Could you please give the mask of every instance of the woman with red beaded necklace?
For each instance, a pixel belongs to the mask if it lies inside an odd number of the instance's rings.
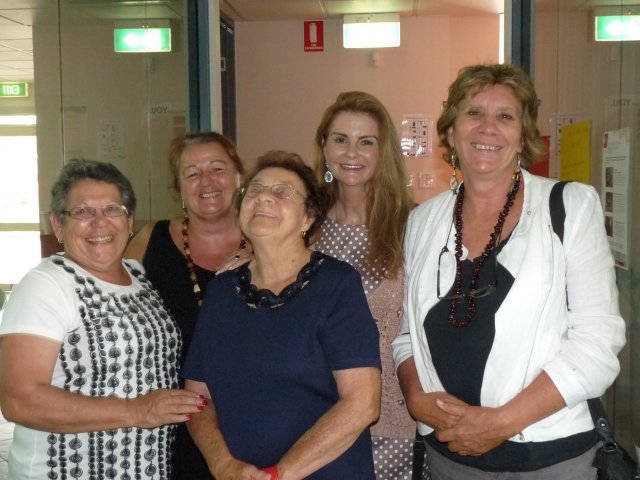
[[[430,472],[434,480],[472,479],[514,479],[595,480],[598,474],[592,463],[598,443],[586,400],[602,395],[620,370],[616,355],[624,344],[624,322],[618,310],[614,268],[604,228],[598,195],[592,187],[573,182],[565,187],[563,200],[566,210],[564,243],[553,231],[548,200],[554,181],[529,174],[525,169],[543,153],[536,124],[538,101],[532,82],[522,70],[512,65],[478,65],[463,68],[449,90],[449,96],[436,127],[447,159],[453,168],[452,188],[415,209],[410,218],[405,241],[405,319],[393,346],[398,378],[409,408],[425,441]],[[456,169],[460,170],[465,183],[458,185]]]
[[[186,134],[173,140],[169,148],[169,166],[172,177],[172,189],[182,198],[183,216],[147,224],[132,240],[124,257],[138,259],[145,268],[147,276],[158,290],[181,330],[184,344],[183,359],[188,349],[207,284],[217,272],[239,265],[244,257],[250,254],[238,226],[235,204],[237,191],[244,168],[233,142],[222,134],[210,131]],[[181,426],[177,433],[173,480],[211,479],[206,463],[193,443],[186,429]]]

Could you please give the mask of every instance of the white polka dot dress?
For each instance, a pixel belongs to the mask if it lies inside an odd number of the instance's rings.
[[[318,242],[314,245],[315,249],[339,259],[347,262],[357,269],[362,278],[363,286],[366,296],[370,295],[380,284],[384,277],[384,273],[368,266],[366,261],[369,251],[368,228],[364,225],[348,225],[340,224],[331,219],[327,218],[322,226],[322,236]]]
[[[411,480],[412,474],[413,441],[410,439],[402,439],[378,437],[372,437],[373,443],[374,466],[377,480]]]

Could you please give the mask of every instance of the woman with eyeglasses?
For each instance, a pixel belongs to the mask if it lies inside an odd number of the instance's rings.
[[[9,459],[9,477],[16,480],[52,478],[172,478],[170,465],[175,424],[184,422],[204,408],[205,400],[196,393],[178,389],[178,361],[181,345],[180,333],[156,291],[145,277],[139,262],[123,260],[123,253],[130,237],[136,200],[129,180],[112,164],[75,159],[63,167],[52,189],[50,222],[65,251],[48,258],[29,272],[14,289],[4,312],[0,333],[0,404],[7,419],[16,423]]]
[[[451,86],[444,110],[436,125],[446,161],[453,167],[451,189],[419,206],[410,216],[405,245],[406,290],[404,326],[393,344],[398,377],[409,407],[425,440],[432,479],[514,479],[595,480],[598,472],[592,465],[598,441],[586,400],[601,396],[613,382],[619,370],[617,354],[625,343],[625,324],[618,311],[614,266],[607,239],[598,195],[592,187],[576,183],[566,184],[562,201],[566,210],[563,241],[555,232],[551,222],[550,193],[555,181],[531,175],[526,169],[544,153],[537,126],[538,99],[532,81],[520,68],[512,65],[476,65],[463,68]],[[457,184],[457,169],[462,173],[463,183]]]
[[[158,291],[181,331],[184,345],[181,366],[191,341],[198,314],[210,280],[219,272],[243,263],[252,252],[239,228],[235,203],[244,167],[233,140],[213,130],[183,134],[173,139],[168,150],[168,160],[172,192],[182,201],[182,214],[172,218],[149,223],[140,230],[131,241],[125,253],[125,258],[132,258],[141,262],[149,279]],[[184,425],[179,425],[176,434],[173,474],[174,480],[211,480],[206,462],[194,444]]]
[[[380,419],[371,429],[377,480],[407,480],[411,478],[415,423],[408,412],[396,378],[391,351],[391,343],[398,332],[402,315],[403,281],[403,239],[408,216],[414,205],[407,187],[408,177],[398,135],[388,111],[377,98],[367,92],[350,91],[340,93],[334,102],[327,107],[316,130],[315,143],[316,158],[315,172],[319,182],[323,182],[330,199],[328,214],[320,229],[319,239],[312,247],[349,263],[359,271],[369,306],[379,331],[382,366],[382,397]]]
[[[217,480],[246,479],[266,480],[325,479],[374,479],[369,425],[378,418],[380,406],[380,364],[377,329],[370,313],[357,271],[347,264],[309,249],[309,242],[325,215],[325,201],[311,170],[298,155],[276,151],[265,154],[245,181],[240,202],[239,222],[244,234],[253,245],[254,257],[249,263],[215,277],[206,295],[183,372],[186,388],[202,395],[208,400],[208,408],[186,425]]]

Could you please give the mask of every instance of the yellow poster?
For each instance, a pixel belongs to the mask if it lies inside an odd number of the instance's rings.
[[[571,124],[562,127],[560,137],[560,180],[568,180],[581,182],[586,184],[590,184],[590,121],[584,121]]]

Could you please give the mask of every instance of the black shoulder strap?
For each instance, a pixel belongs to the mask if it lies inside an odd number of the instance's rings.
[[[553,230],[559,238],[561,242],[563,242],[564,232],[564,222],[566,214],[563,199],[563,192],[565,185],[570,181],[560,181],[553,185],[549,199],[549,206],[552,226]]]

